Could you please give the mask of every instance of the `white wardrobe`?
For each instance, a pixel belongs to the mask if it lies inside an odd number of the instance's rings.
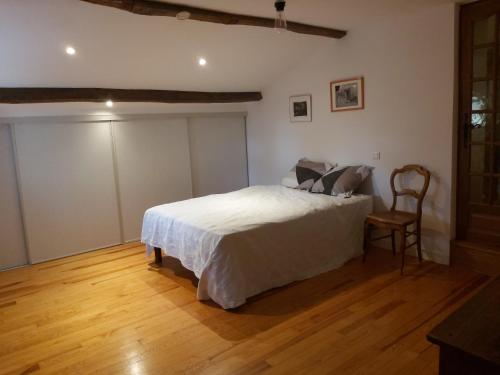
[[[20,189],[29,254],[31,262],[38,262],[120,243],[120,233],[118,215],[118,205],[115,187],[112,152],[109,123],[65,123],[61,124],[19,124],[14,126]]]
[[[200,196],[237,190],[244,186],[248,186],[247,161],[247,150],[244,118],[219,118],[193,118],[189,120],[189,128],[191,161],[193,188],[193,196]]]
[[[123,235],[126,242],[139,239],[143,215],[146,208],[175,201],[187,199],[192,197],[192,189],[187,119],[171,119],[169,120],[145,120],[125,121],[111,124],[115,142],[117,175],[123,222]]]
[[[18,191],[18,186],[16,176],[13,148],[9,126],[0,124],[0,270],[26,264],[27,260],[26,248],[24,243],[23,228]]]
[[[99,121],[63,119],[45,119],[11,124],[15,150],[17,177],[28,259],[31,264],[140,239],[143,212],[150,207],[206,194],[227,192],[248,186],[245,121],[244,114],[227,115],[167,116],[132,116]],[[0,255],[1,267],[16,265],[24,260],[6,261],[1,248]]]

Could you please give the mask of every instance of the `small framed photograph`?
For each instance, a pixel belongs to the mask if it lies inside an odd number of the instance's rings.
[[[347,79],[331,82],[330,86],[331,100],[331,112],[353,110],[364,109],[364,77],[357,77],[355,78]]]
[[[311,95],[302,95],[300,96],[294,96],[290,97],[290,122],[312,122],[311,103]]]

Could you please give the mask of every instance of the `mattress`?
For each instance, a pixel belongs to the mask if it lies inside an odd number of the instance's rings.
[[[363,224],[366,215],[372,212],[372,197],[364,195],[353,195],[350,199],[310,193],[281,186],[252,186],[238,191],[201,197],[154,207],[147,210],[144,216],[141,241],[146,245],[148,256],[156,246],[166,254],[176,258],[199,279],[197,298],[201,300],[211,299],[227,310],[245,304],[246,299],[269,289],[285,285],[294,281],[302,280],[339,267],[352,258],[362,254]]]

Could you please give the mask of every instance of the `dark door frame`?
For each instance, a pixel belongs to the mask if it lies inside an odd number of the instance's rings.
[[[472,71],[473,44],[472,35],[472,23],[475,19],[479,19],[498,12],[498,0],[480,0],[480,1],[461,5],[459,13],[458,82],[458,115],[456,121],[457,133],[456,154],[456,202],[455,236],[457,240],[467,239],[467,233],[470,215],[469,194],[469,151],[464,151],[470,147],[468,143],[471,135],[471,129],[470,125],[472,112],[471,108],[472,82],[470,75]],[[494,86],[493,100],[496,105],[500,81],[496,80]],[[500,75],[499,69],[500,61],[496,61],[493,68],[496,75]],[[500,59],[500,51],[498,46],[495,52],[496,59]],[[500,18],[496,27],[497,38],[500,31]],[[492,194],[492,182],[490,182],[489,193]],[[494,158],[491,152],[489,157]]]

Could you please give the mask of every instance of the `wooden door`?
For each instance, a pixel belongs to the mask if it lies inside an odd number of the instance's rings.
[[[500,0],[484,0],[461,7],[460,48],[460,123],[458,149],[459,166],[458,171],[458,214],[457,239],[500,245]]]

